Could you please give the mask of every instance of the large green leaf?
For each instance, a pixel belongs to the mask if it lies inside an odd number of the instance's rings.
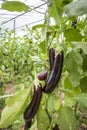
[[[76,41],[81,41],[83,37],[80,33],[80,31],[76,28],[71,28],[64,31],[64,37],[65,37],[67,42]]]
[[[77,97],[73,98],[78,102],[79,102],[81,106],[83,106],[87,108],[87,93],[83,93],[79,94]]]
[[[69,78],[69,76],[67,76],[64,81],[64,88],[65,88],[67,93],[69,94],[67,95],[73,95],[74,88]]]
[[[49,8],[50,16],[53,17],[57,22],[57,19],[59,23],[58,16],[59,18],[62,14],[63,13],[62,2],[61,0],[60,1],[56,0],[51,2],[53,3],[51,4],[50,4]]]
[[[58,119],[59,129],[62,130],[77,130],[78,128],[78,121],[76,119],[75,115],[73,111],[74,110],[68,107],[62,107],[59,111]]]
[[[25,4],[19,1],[7,1],[3,3],[1,7],[2,9],[10,11],[19,11],[17,12],[28,11],[29,9],[29,7]]]
[[[72,47],[74,50],[81,49],[82,49],[83,53],[86,54],[87,54],[87,42],[71,42]]]
[[[31,89],[27,89],[20,91],[13,96],[14,97],[10,97],[6,100],[6,104],[7,104],[3,111],[2,111],[0,124],[0,128],[5,128],[12,124],[15,120],[17,120],[20,115],[23,114],[24,111],[27,105],[27,100],[29,96],[30,90]]]
[[[71,51],[66,55],[65,60],[65,64],[66,68],[69,73],[69,77],[71,82],[74,87],[78,86],[79,85],[79,81],[81,78],[83,72],[82,68],[83,60],[80,54],[72,50],[73,51]]]
[[[38,130],[47,130],[50,126],[50,119],[48,114],[46,110],[45,109],[40,107],[37,113],[37,126]]]
[[[65,12],[69,17],[76,16],[80,16],[87,13],[87,0],[80,0],[72,2],[64,7]]]
[[[78,86],[79,87],[74,87],[71,81],[70,80],[69,76],[67,76],[64,81],[64,90],[66,94],[70,97],[72,97],[80,93],[80,87]]]
[[[49,6],[50,15],[51,15],[51,17],[54,17],[54,19],[57,19],[57,15],[62,15],[63,12],[63,8],[66,4],[68,4],[73,1],[72,0],[55,0],[55,1],[51,1],[52,3],[50,4],[50,6]],[[55,10],[57,10],[55,11]],[[56,5],[56,6],[55,6]],[[56,9],[55,9],[56,8]],[[57,12],[56,12],[57,11]],[[57,14],[56,14],[57,13]]]
[[[60,101],[57,96],[56,96],[52,94],[51,93],[48,97],[47,104],[47,108],[49,112],[53,112],[57,111],[60,107],[61,104]]]

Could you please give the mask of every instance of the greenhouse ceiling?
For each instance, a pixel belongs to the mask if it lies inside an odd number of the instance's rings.
[[[44,19],[44,15],[46,11],[46,2],[43,0],[20,0],[20,2],[22,2],[29,6],[29,8],[30,8],[28,12],[19,12],[15,11],[13,12],[2,9],[1,6],[5,0],[0,0],[0,27],[3,29],[7,28],[11,30],[13,29],[17,30],[17,31],[21,29],[27,25],[29,25],[31,27],[36,24],[36,25],[39,24],[43,23]]]

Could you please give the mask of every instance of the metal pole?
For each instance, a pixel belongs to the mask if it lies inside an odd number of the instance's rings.
[[[16,23],[15,18],[13,22],[14,26],[13,24],[14,34],[14,39],[15,37],[15,31]]]

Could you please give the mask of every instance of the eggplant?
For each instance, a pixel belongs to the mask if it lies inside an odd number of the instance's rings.
[[[25,122],[24,129],[24,130],[28,130],[31,126],[32,120],[31,120],[27,122]]]
[[[41,85],[36,88],[35,86],[34,90],[34,94],[33,98],[31,102],[26,109],[24,113],[24,118],[26,122],[32,120],[32,119],[35,115],[39,107],[40,101],[41,101],[42,93],[42,86]]]
[[[54,130],[59,130],[59,128],[57,124],[56,123],[53,129]]]
[[[43,91],[46,93],[50,93],[54,90],[60,79],[61,73],[62,73],[63,61],[63,51],[61,51],[55,58],[52,70],[45,85],[43,88]]]
[[[49,56],[50,68],[50,72],[52,70],[55,58],[55,50],[52,48],[50,48],[49,51]]]
[[[33,110],[32,108],[34,107],[37,99],[37,91],[35,85],[34,88],[34,94],[32,99],[30,103],[26,109],[24,113],[24,119],[26,120],[31,114]]]
[[[37,76],[40,81],[46,80],[47,78],[48,71],[46,70],[38,74],[38,76]]]

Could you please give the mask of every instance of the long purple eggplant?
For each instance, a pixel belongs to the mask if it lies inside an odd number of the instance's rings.
[[[63,51],[61,51],[55,58],[52,70],[45,85],[43,89],[44,92],[46,93],[50,93],[54,90],[60,79],[61,73],[62,73],[63,61]]]
[[[50,68],[50,72],[52,70],[55,58],[55,50],[52,48],[50,48],[49,51],[49,56]]]
[[[34,92],[33,97],[30,103],[26,109],[24,113],[24,117],[25,121],[28,117],[30,117],[31,114],[33,110],[32,108],[34,107],[37,99],[37,91],[35,85],[34,88]]]
[[[36,88],[35,86],[34,89],[34,95],[31,102],[26,109],[24,113],[24,118],[26,122],[29,121],[33,120],[32,119],[35,115],[39,107],[40,101],[41,101],[42,93],[42,86],[40,85]]]

